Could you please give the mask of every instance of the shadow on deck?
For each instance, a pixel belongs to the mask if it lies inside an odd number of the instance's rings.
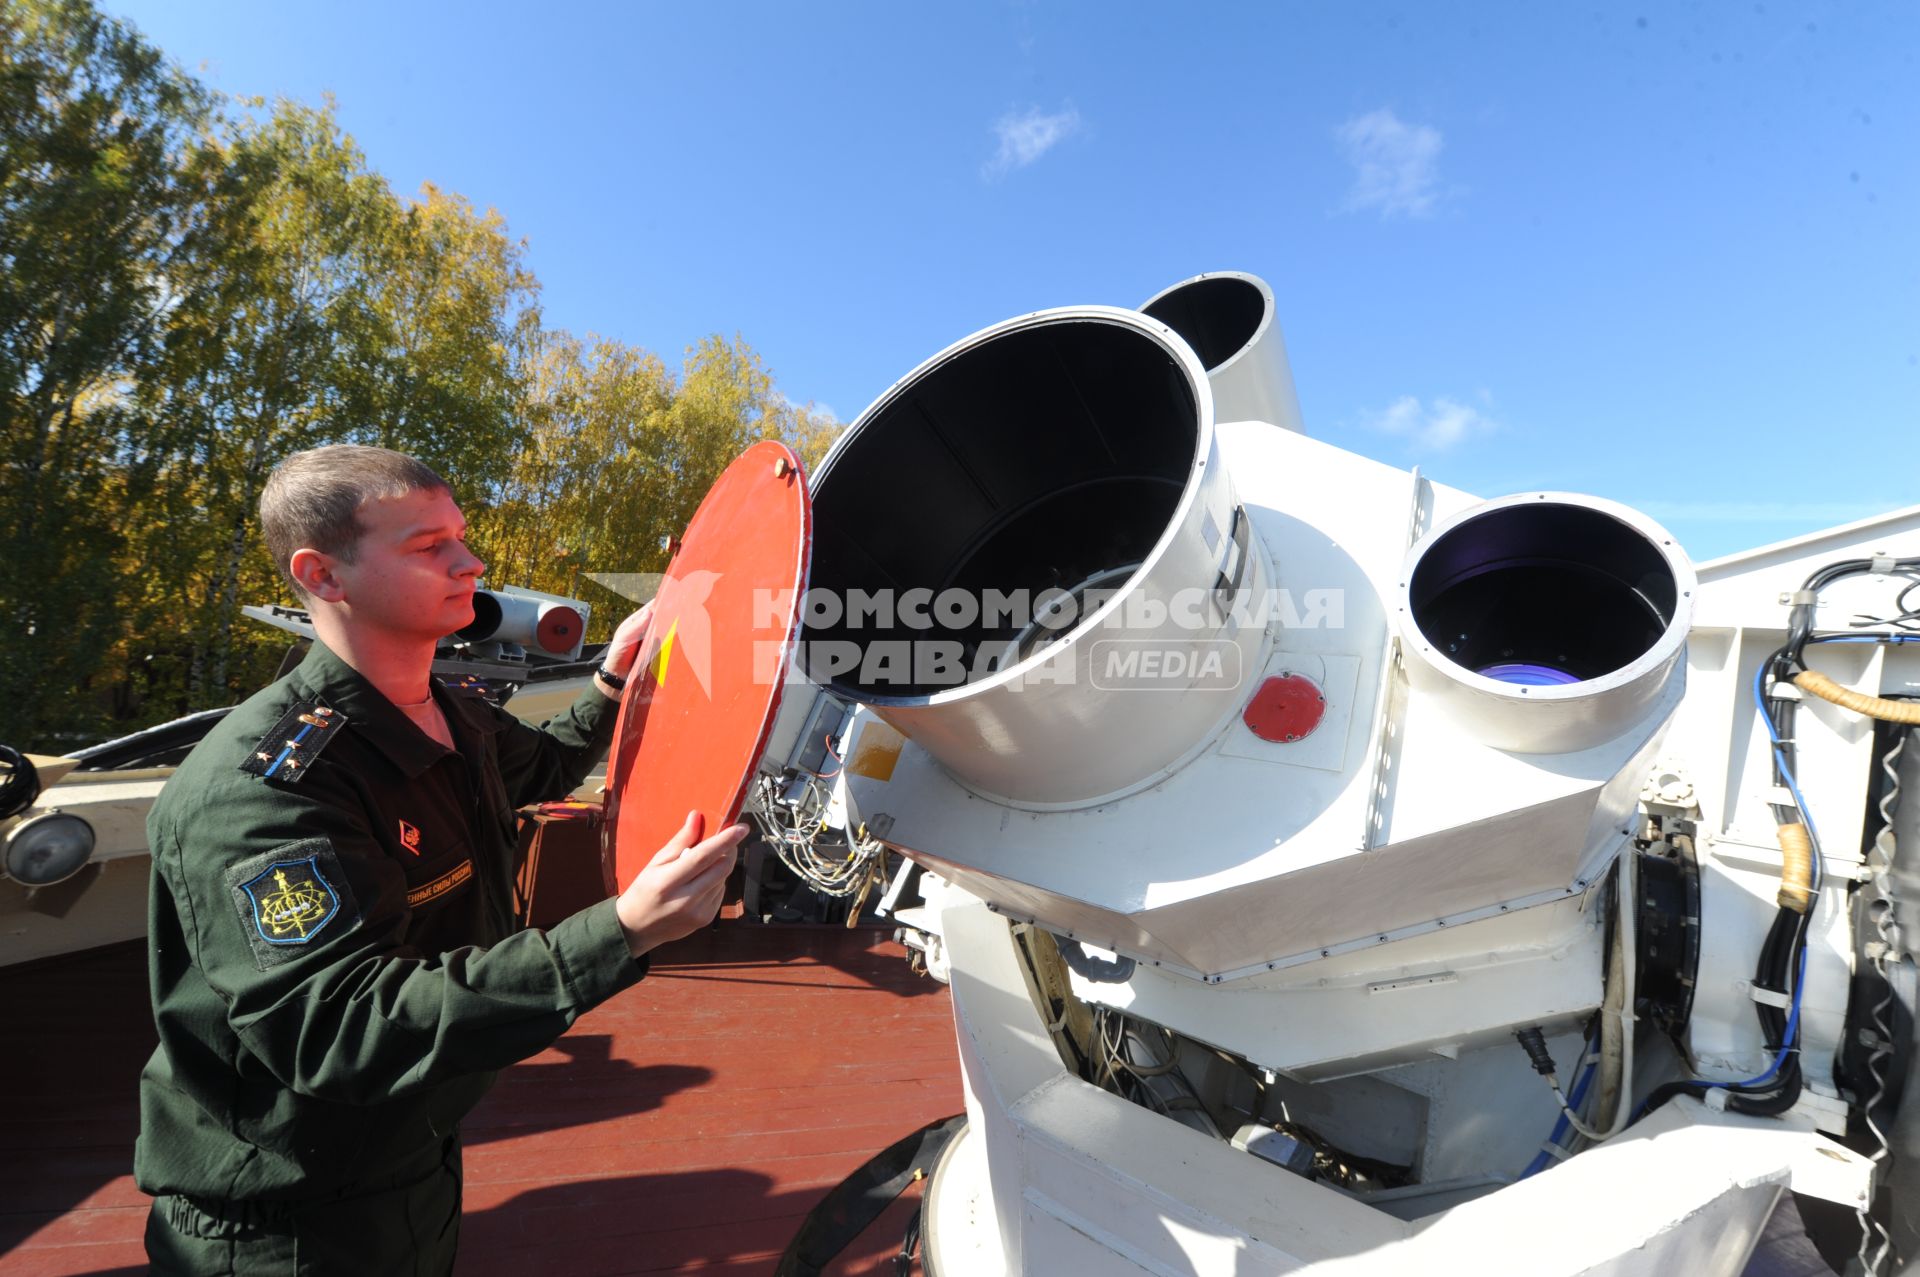
[[[649,978],[588,1015],[551,1049],[509,1070],[464,1126],[466,1177],[460,1274],[767,1273],[805,1215],[827,1190],[893,1140],[962,1107],[949,1006],[944,986],[910,973],[901,950],[876,930],[723,925],[663,949]],[[0,1016],[10,1047],[0,1055],[0,1274],[66,1275],[145,1272],[141,1238],[148,1200],[130,1180],[139,1072],[153,1046],[142,942],[8,970],[0,984]],[[846,1273],[887,1273],[903,1219],[885,1216],[836,1269]]]

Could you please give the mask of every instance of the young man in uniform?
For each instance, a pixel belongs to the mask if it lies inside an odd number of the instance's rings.
[[[645,976],[649,950],[711,922],[745,826],[704,838],[697,813],[629,889],[546,930],[515,930],[516,808],[565,795],[580,783],[609,743],[625,678],[647,633],[644,607],[617,628],[592,687],[564,714],[539,729],[429,676],[436,641],[471,622],[473,589],[484,567],[464,546],[465,524],[445,482],[422,463],[383,449],[339,445],[293,455],[273,473],[260,503],[267,546],[309,607],[318,640],[300,666],[235,709],[184,762],[151,812],[150,985],[160,1045],[143,1073],[135,1180],[155,1197],[145,1237],[158,1273],[448,1273],[461,1214],[458,1122],[487,1091],[495,1071],[545,1049],[584,1012]]]

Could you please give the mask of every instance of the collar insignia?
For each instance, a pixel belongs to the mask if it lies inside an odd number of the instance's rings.
[[[262,778],[294,783],[304,779],[308,769],[328,743],[348,721],[344,714],[315,702],[299,702],[292,705],[275,726],[253,746],[239,769]]]

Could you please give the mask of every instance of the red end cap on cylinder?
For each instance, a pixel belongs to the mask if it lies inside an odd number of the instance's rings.
[[[564,605],[551,605],[542,611],[536,624],[536,640],[547,653],[560,654],[570,651],[582,637],[584,624],[579,611]]]

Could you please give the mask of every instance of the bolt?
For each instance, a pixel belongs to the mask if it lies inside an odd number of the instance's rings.
[[[792,471],[792,466],[784,456],[775,460],[773,469],[776,478],[785,478]]]

